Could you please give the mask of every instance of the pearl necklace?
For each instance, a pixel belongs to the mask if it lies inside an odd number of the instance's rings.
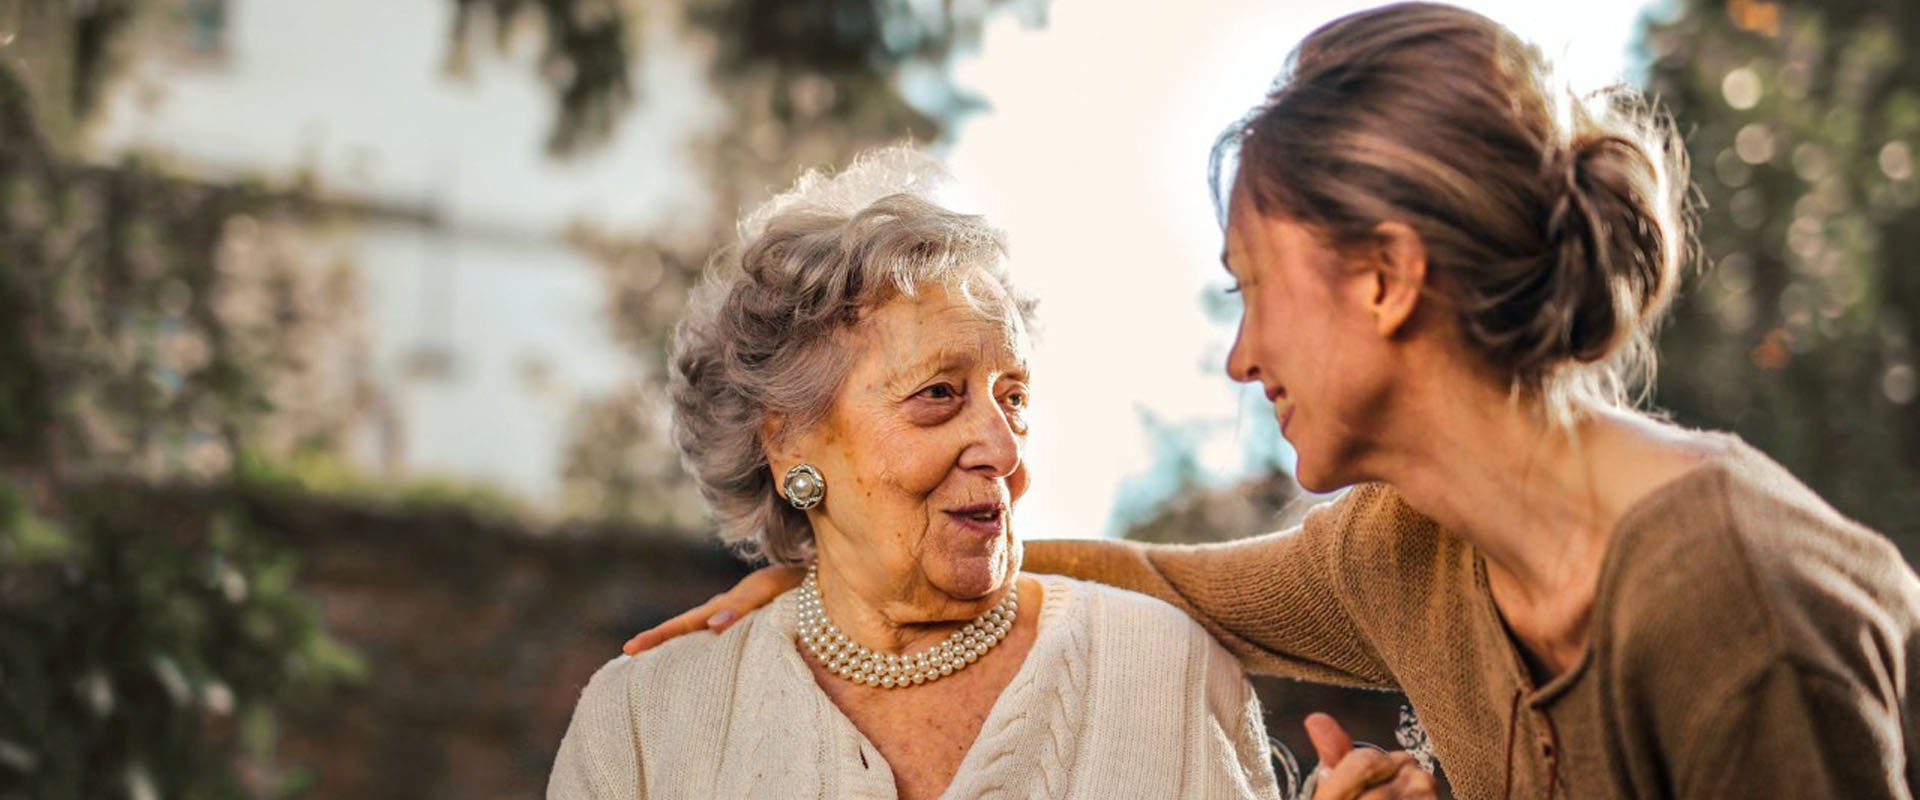
[[[817,566],[810,566],[802,586],[798,616],[798,638],[815,658],[840,677],[871,687],[904,688],[938,680],[970,665],[1004,639],[1017,617],[1017,580],[999,603],[933,647],[911,655],[879,653],[851,640],[833,623],[824,610],[817,578]]]

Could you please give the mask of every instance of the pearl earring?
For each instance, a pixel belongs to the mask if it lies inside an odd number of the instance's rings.
[[[811,465],[802,463],[793,467],[784,475],[783,486],[789,502],[796,509],[805,510],[816,506],[823,498],[826,486],[824,479],[819,471]]]

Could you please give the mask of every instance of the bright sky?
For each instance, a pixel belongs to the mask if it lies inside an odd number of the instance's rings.
[[[641,106],[623,122],[610,146],[568,163],[546,159],[540,146],[551,118],[551,97],[531,70],[532,46],[505,58],[478,52],[471,81],[451,81],[440,71],[451,5],[447,0],[234,0],[226,66],[210,70],[156,59],[138,64],[96,121],[94,142],[105,156],[127,149],[163,152],[187,168],[213,173],[313,171],[332,189],[434,206],[467,228],[506,231],[521,244],[421,242],[418,233],[367,231],[357,242],[379,364],[393,372],[420,341],[442,340],[472,351],[466,367],[452,382],[403,391],[410,465],[419,470],[497,481],[540,502],[550,501],[569,399],[607,390],[617,383],[623,358],[591,320],[597,280],[576,254],[550,242],[551,232],[580,217],[630,229],[674,224],[706,204],[684,144],[725,122],[725,112],[701,89],[701,60],[665,25],[644,25]],[[1327,0],[1195,0],[1174,4],[1055,0],[1045,29],[1026,30],[1009,17],[992,24],[980,55],[961,61],[956,79],[993,106],[961,126],[948,154],[974,204],[1010,232],[1019,280],[1043,303],[1031,460],[1035,481],[1016,522],[1029,537],[1110,535],[1122,489],[1152,493],[1156,461],[1140,414],[1198,432],[1197,453],[1213,481],[1244,475],[1251,449],[1278,453],[1264,397],[1234,389],[1220,372],[1231,330],[1205,319],[1200,296],[1220,286],[1219,240],[1204,179],[1207,149],[1217,133],[1259,99],[1298,39],[1323,22],[1370,4]],[[1492,0],[1468,3],[1558,54],[1578,84],[1600,85],[1625,72],[1640,1],[1598,0],[1566,15],[1564,4]],[[535,398],[513,381],[517,364],[545,362],[563,391]]]

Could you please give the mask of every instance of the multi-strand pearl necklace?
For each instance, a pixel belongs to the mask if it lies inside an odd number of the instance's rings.
[[[1004,639],[1011,628],[1017,613],[1017,583],[1011,587],[1000,602],[937,645],[917,653],[900,655],[879,653],[851,640],[833,623],[824,610],[817,577],[817,566],[810,566],[802,586],[798,616],[798,638],[818,661],[840,677],[869,686],[884,688],[904,688],[938,680],[970,665]]]

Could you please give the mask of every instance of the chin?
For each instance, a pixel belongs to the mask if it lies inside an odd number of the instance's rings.
[[[1318,460],[1310,457],[1296,448],[1297,457],[1294,478],[1304,490],[1316,494],[1324,494],[1336,491],[1354,483],[1352,479]]]
[[[925,571],[931,583],[941,591],[955,598],[970,599],[985,597],[1005,586],[1013,577],[1013,559],[1007,546],[995,546],[985,553],[978,552],[944,557],[934,556],[939,562],[925,565]]]
[[[1295,477],[1297,481],[1304,490],[1316,494],[1323,494],[1334,491],[1344,485],[1328,477],[1303,468],[1297,468]]]

